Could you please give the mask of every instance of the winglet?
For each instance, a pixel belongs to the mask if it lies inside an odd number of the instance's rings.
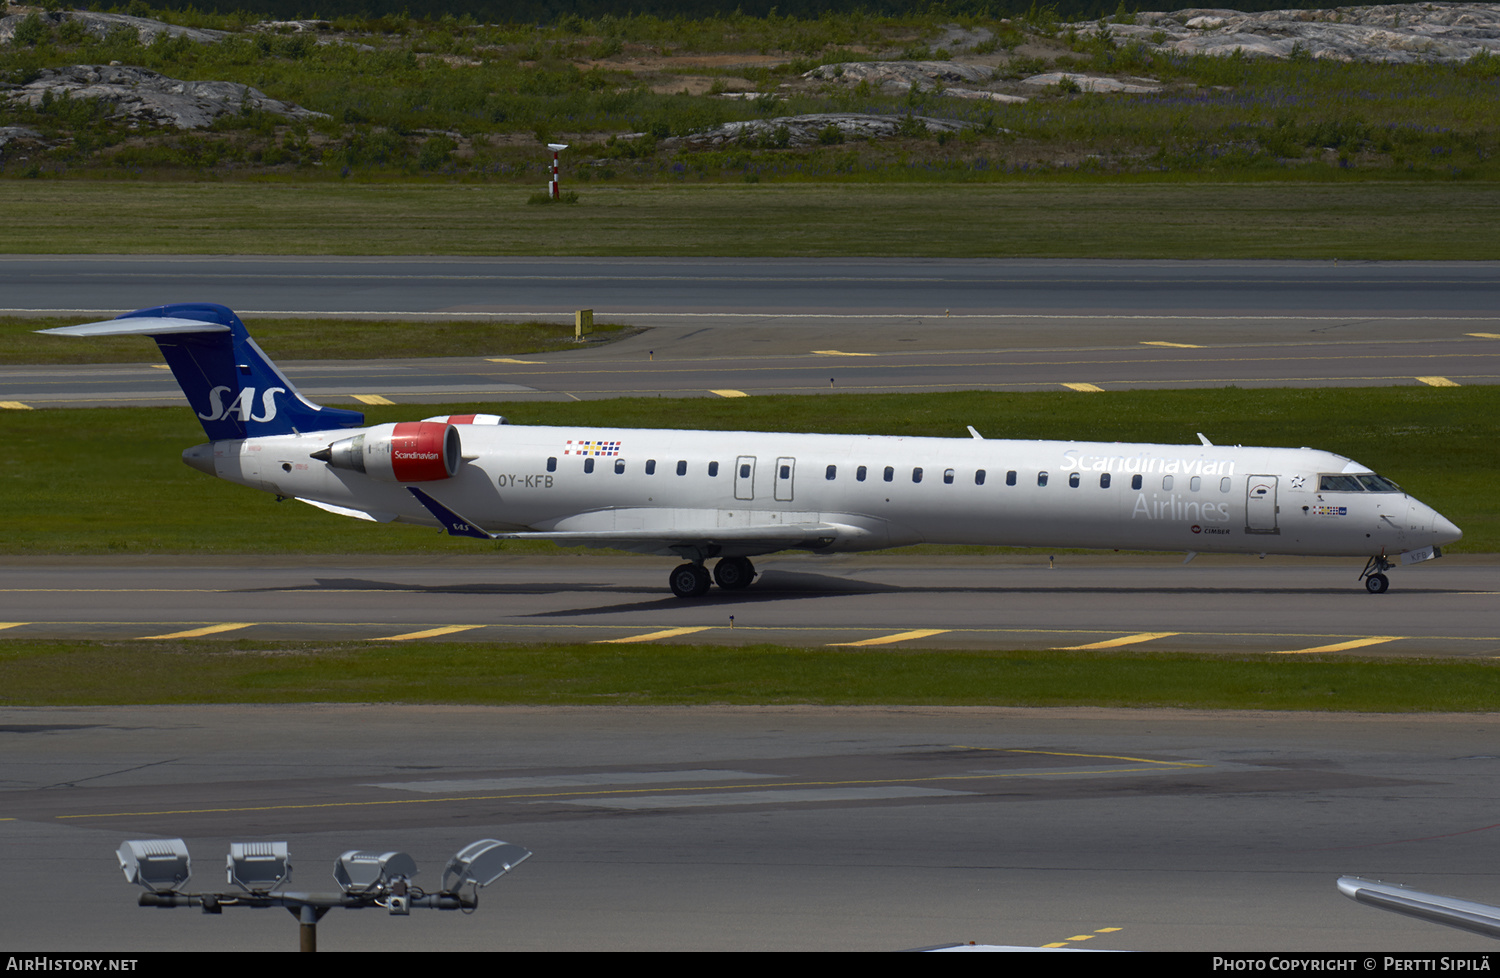
[[[495,539],[496,535],[483,530],[434,499],[422,490],[412,486],[406,487],[422,505],[444,526],[450,535],[471,537],[481,539]]]

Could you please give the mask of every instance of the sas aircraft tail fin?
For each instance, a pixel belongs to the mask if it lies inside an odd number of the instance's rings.
[[[144,335],[154,338],[209,438],[213,441],[364,426],[364,415],[359,412],[320,406],[306,399],[259,348],[235,313],[221,305],[206,303],[179,303],[132,311],[113,320],[38,331],[49,334],[87,336]]]

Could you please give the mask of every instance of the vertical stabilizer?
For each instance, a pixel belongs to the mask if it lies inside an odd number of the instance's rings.
[[[138,334],[153,337],[209,438],[213,441],[364,426],[364,416],[361,412],[322,407],[306,399],[259,348],[235,313],[221,305],[206,303],[177,303],[133,311],[110,321],[42,331],[48,333],[82,336]]]

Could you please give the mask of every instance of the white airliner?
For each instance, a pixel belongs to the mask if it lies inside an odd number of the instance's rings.
[[[184,451],[184,462],[204,472],[353,518],[445,526],[449,533],[486,539],[538,539],[684,558],[668,578],[678,597],[702,596],[714,581],[725,590],[747,587],[756,576],[750,557],[789,549],[831,554],[930,543],[1200,552],[1365,557],[1361,579],[1372,594],[1386,591],[1388,568],[1441,556],[1440,546],[1462,538],[1454,524],[1389,481],[1346,457],[1309,448],[1272,448],[1178,445],[1008,440],[942,438],[508,425],[495,415],[458,416],[365,427],[363,414],[308,402],[259,349],[233,311],[214,304],[175,304],[131,312],[111,321],[41,331],[74,336],[145,335],[155,339],[211,441]]]

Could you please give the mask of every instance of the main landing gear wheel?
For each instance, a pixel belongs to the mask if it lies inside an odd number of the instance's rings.
[[[713,576],[716,583],[723,589],[732,590],[745,588],[753,581],[755,574],[752,562],[748,558],[740,557],[729,557],[721,559],[716,565]]]
[[[1382,573],[1375,573],[1366,577],[1365,584],[1368,592],[1374,594],[1380,594],[1385,592],[1389,586],[1389,579]]]
[[[669,576],[669,584],[674,594],[681,598],[700,597],[708,591],[711,585],[711,580],[708,570],[700,564],[686,563],[675,568]]]

